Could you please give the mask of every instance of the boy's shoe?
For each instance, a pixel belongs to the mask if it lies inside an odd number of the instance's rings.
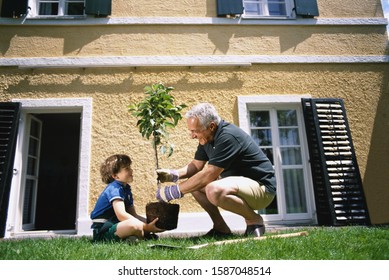
[[[159,238],[159,236],[153,233],[149,232],[145,232],[144,235],[144,240],[158,240]]]
[[[266,226],[257,224],[255,225],[247,225],[246,232],[245,230],[244,236],[251,237],[259,237],[264,235],[265,233],[265,227]]]

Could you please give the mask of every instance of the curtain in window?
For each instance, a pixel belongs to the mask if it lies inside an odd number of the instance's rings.
[[[298,123],[296,110],[277,110],[277,116],[279,141],[281,158],[281,165],[283,177],[286,205],[286,213],[303,213],[307,212],[304,178],[303,171],[301,151],[301,145],[299,135]]]
[[[40,1],[39,6],[39,15],[58,15],[59,5],[59,1],[48,1],[46,2]]]

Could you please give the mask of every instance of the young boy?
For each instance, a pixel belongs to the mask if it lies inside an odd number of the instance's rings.
[[[132,162],[129,156],[121,154],[116,154],[107,158],[101,166],[100,171],[104,183],[108,184],[99,197],[97,201],[94,209],[91,214],[93,233],[93,241],[117,241],[124,240],[130,237],[136,237],[139,239],[148,239],[156,237],[155,232],[162,232],[163,230],[156,227],[155,224],[158,218],[147,224],[146,219],[136,213],[130,184],[133,180],[133,171],[130,166]]]

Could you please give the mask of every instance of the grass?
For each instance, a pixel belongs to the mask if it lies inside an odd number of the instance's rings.
[[[187,249],[170,249],[152,248],[148,246],[155,243],[179,246],[187,246],[216,241],[212,239],[170,238],[162,238],[157,241],[141,241],[134,243],[92,243],[90,237],[72,238],[58,237],[50,239],[40,239],[0,240],[0,260],[389,260],[389,226],[371,227],[356,227],[327,227],[303,228],[298,231],[308,231],[308,236],[285,238],[275,238],[258,241],[248,239],[247,241],[243,242],[218,246],[210,246],[195,250]],[[297,231],[288,230],[276,233],[289,233]],[[242,238],[237,235],[232,238]]]

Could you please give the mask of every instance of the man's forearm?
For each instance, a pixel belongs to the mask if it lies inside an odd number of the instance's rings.
[[[219,169],[208,166],[207,168],[202,170],[198,172],[192,176],[187,180],[179,184],[180,190],[183,194],[189,193],[200,190],[213,181],[214,181],[218,178],[220,174]]]
[[[206,164],[200,161],[192,161],[187,165],[179,169],[177,169],[178,175],[179,173],[179,178],[182,179],[189,178],[193,176],[197,173],[201,171],[205,165]]]

